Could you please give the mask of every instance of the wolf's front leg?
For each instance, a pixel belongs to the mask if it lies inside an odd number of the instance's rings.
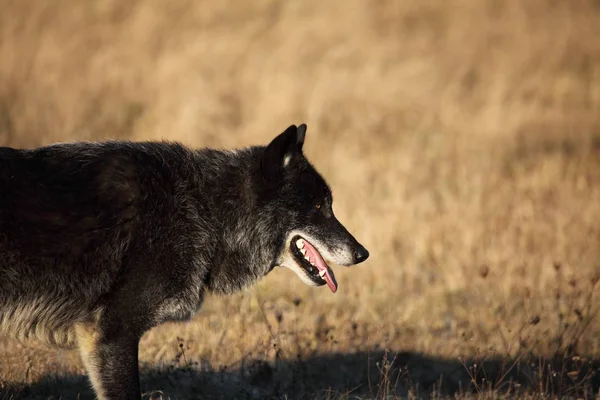
[[[82,359],[95,392],[98,399],[102,400],[129,399],[141,399],[139,380],[138,359],[138,349],[139,337],[121,331],[117,334],[109,332],[104,332],[94,323],[77,325],[76,330],[78,344]]]

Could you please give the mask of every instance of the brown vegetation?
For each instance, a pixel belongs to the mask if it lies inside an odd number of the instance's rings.
[[[595,373],[600,356],[597,283],[600,276],[600,9],[598,1],[397,0],[297,1],[73,1],[0,0],[0,145],[28,147],[57,141],[117,138],[178,140],[193,146],[235,147],[266,142],[291,123],[308,123],[306,154],[332,184],[337,215],[372,253],[366,265],[336,271],[341,288],[337,294],[306,287],[289,271],[277,271],[250,291],[228,298],[211,298],[191,324],[167,324],[150,331],[140,343],[144,390],[161,390],[174,398],[214,397],[363,398],[430,394],[493,397],[518,393],[532,397],[548,394],[591,397],[600,385]],[[4,340],[0,342],[0,398],[90,395],[77,354]]]

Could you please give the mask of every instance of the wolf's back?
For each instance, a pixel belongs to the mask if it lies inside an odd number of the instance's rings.
[[[59,345],[68,345],[73,339],[70,327],[76,321],[88,318],[99,296],[108,291],[118,275],[133,234],[139,227],[143,197],[149,194],[144,182],[154,178],[144,171],[152,162],[147,153],[131,144],[114,142],[102,144],[80,143],[50,146],[32,150],[0,148],[0,278],[0,333],[23,338],[34,337]]]

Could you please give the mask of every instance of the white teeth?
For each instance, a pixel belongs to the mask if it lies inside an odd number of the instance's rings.
[[[325,276],[326,272],[325,270],[320,270],[319,272],[319,276],[322,278]]]
[[[304,241],[302,239],[298,239],[296,242],[296,246],[300,249],[304,248],[305,244],[304,246]]]
[[[307,253],[306,249],[300,249],[300,252],[304,255],[306,255],[306,251]]]
[[[305,260],[306,260],[311,264],[314,266],[315,266],[314,262],[310,259],[308,255],[305,254],[304,256]]]

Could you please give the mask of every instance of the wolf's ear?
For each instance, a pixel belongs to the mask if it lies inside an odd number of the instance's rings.
[[[298,126],[292,125],[286,129],[283,133],[279,134],[266,148],[261,161],[261,167],[263,174],[270,177],[289,165],[294,158],[302,155],[302,149],[305,137],[307,127],[304,123]]]

